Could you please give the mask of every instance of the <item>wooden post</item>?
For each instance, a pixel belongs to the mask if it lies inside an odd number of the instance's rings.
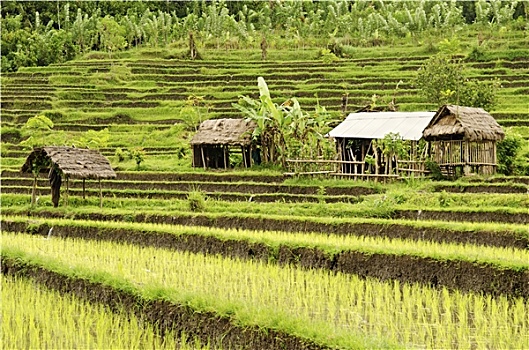
[[[246,153],[245,155],[245,150],[244,146],[241,146],[242,155],[245,168],[248,168],[247,164]]]
[[[70,176],[66,175],[66,192],[65,201],[65,205],[68,206],[69,194],[69,177]]]
[[[207,169],[205,157],[204,153],[203,146],[200,146],[202,159],[204,171],[205,170]]]
[[[85,180],[83,177],[82,186],[82,198],[85,199]]]
[[[99,178],[98,180],[99,184],[100,200],[100,208],[102,209],[103,204],[103,200],[102,191],[101,179]]]
[[[226,144],[224,147],[223,145],[223,149],[224,163],[224,169],[227,169],[227,153],[228,147]]]

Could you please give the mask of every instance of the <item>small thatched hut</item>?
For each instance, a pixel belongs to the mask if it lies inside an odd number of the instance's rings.
[[[34,174],[34,183],[32,197],[32,203],[35,203],[36,183],[37,176],[41,172],[48,172],[48,175],[52,189],[52,200],[56,208],[58,206],[62,177],[66,178],[67,194],[69,189],[69,178],[76,178],[83,179],[83,199],[85,195],[85,179],[99,179],[100,197],[102,202],[101,179],[115,178],[116,174],[110,165],[109,161],[98,152],[94,150],[57,146],[35,148],[27,158],[20,171]]]
[[[192,147],[193,157],[193,166],[207,168],[226,168],[230,167],[230,153],[242,153],[242,164],[246,167],[250,167],[254,161],[253,156],[256,151],[254,143],[252,141],[252,134],[256,126],[255,122],[242,119],[213,119],[202,122],[197,132],[190,142]]]
[[[496,143],[504,138],[504,133],[501,127],[489,113],[482,109],[452,105],[445,105],[439,109],[423,133],[424,139],[431,143],[430,157],[449,175],[455,175],[458,169],[462,169],[462,174],[466,175],[471,173],[490,174],[495,173],[497,162]]]

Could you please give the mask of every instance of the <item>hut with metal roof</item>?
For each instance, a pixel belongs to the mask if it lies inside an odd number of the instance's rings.
[[[244,119],[213,119],[202,122],[191,141],[193,157],[192,163],[193,167],[214,168],[223,168],[225,169],[230,167],[230,154],[242,154],[242,165],[249,168],[255,161],[255,157],[251,157],[257,152],[254,141],[252,143],[252,134],[256,126],[255,122]]]
[[[420,171],[420,161],[415,160],[419,156],[423,156],[418,149],[418,144],[423,135],[423,131],[433,118],[436,112],[359,112],[349,114],[345,120],[327,134],[335,139],[340,160],[342,173],[378,176],[385,175],[397,176],[399,164],[408,163],[407,171]],[[407,142],[409,146],[409,159],[395,159],[394,155],[385,154],[380,147],[380,140],[384,139],[388,135],[394,135]]]
[[[57,207],[59,201],[62,178],[66,179],[66,203],[68,198],[69,186],[69,179],[72,178],[82,179],[82,187],[83,199],[85,196],[85,179],[96,179],[99,181],[100,203],[102,207],[102,196],[101,179],[115,178],[116,174],[107,159],[97,151],[72,147],[54,146],[34,148],[28,157],[21,169],[22,172],[31,173],[34,175],[34,181],[32,195],[32,204],[35,204],[37,178],[40,172],[48,172],[48,175],[52,189],[52,200],[55,207]]]
[[[423,132],[424,139],[431,143],[431,159],[437,163],[446,175],[453,176],[458,174],[465,175],[473,173],[486,174],[493,174],[496,170],[497,163],[496,142],[503,140],[505,135],[501,127],[490,114],[481,108],[476,108],[453,105],[444,105],[437,112]]]

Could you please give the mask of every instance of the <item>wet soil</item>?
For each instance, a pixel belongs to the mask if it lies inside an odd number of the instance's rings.
[[[125,309],[134,313],[141,319],[152,324],[160,329],[163,335],[169,330],[173,330],[179,338],[182,331],[190,338],[198,337],[204,344],[209,343],[213,348],[276,349],[325,349],[325,347],[314,343],[308,340],[273,329],[268,329],[256,326],[239,326],[228,317],[219,315],[210,311],[196,310],[187,305],[173,303],[164,299],[147,300],[129,290],[121,289],[115,289],[107,285],[85,279],[66,276],[39,266],[34,266],[22,261],[2,257],[2,274],[7,275],[15,275],[31,279],[49,288],[65,294],[69,293],[93,303],[101,303],[107,305],[114,310]]]
[[[480,264],[457,260],[439,260],[415,256],[358,252],[360,251],[342,251],[331,254],[314,247],[299,247],[282,244],[277,249],[262,243],[255,243],[239,240],[226,240],[216,237],[190,234],[186,235],[175,235],[169,233],[107,228],[65,226],[53,226],[53,236],[99,240],[115,241],[206,254],[219,254],[226,257],[275,262],[292,265],[310,269],[315,268],[357,275],[361,277],[373,277],[382,280],[398,280],[404,283],[420,283],[427,286],[447,288],[488,294],[529,297],[529,269],[519,270],[503,268],[489,264]],[[2,220],[2,228],[8,232],[27,232],[32,234],[47,235],[51,226],[45,224],[31,224]]]

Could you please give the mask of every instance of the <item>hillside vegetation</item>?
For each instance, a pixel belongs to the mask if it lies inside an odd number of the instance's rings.
[[[117,347],[198,348],[318,349],[413,348],[527,348],[529,329],[529,97],[529,43],[526,2],[477,1],[323,2],[2,2],[1,153],[2,252],[2,339],[6,348]],[[266,79],[273,102],[280,104],[295,96],[305,113],[325,115],[328,128],[359,108],[375,110],[391,105],[401,111],[437,110],[438,106],[423,96],[416,85],[417,72],[434,54],[460,61],[466,78],[500,83],[491,112],[510,138],[520,143],[521,153],[512,162],[515,176],[465,177],[450,182],[411,177],[388,183],[324,177],[284,176],[285,169],[278,166],[237,167],[241,159],[231,158],[232,170],[192,169],[189,142],[201,120],[243,116],[234,105],[244,96],[259,98],[258,77]],[[63,145],[99,149],[117,172],[116,180],[63,179],[59,207],[53,207],[47,176],[19,172],[33,145]],[[189,32],[193,33],[198,55],[190,59]],[[109,27],[123,37],[108,38]],[[260,45],[266,38],[266,56]],[[81,334],[72,338],[72,328]]]

